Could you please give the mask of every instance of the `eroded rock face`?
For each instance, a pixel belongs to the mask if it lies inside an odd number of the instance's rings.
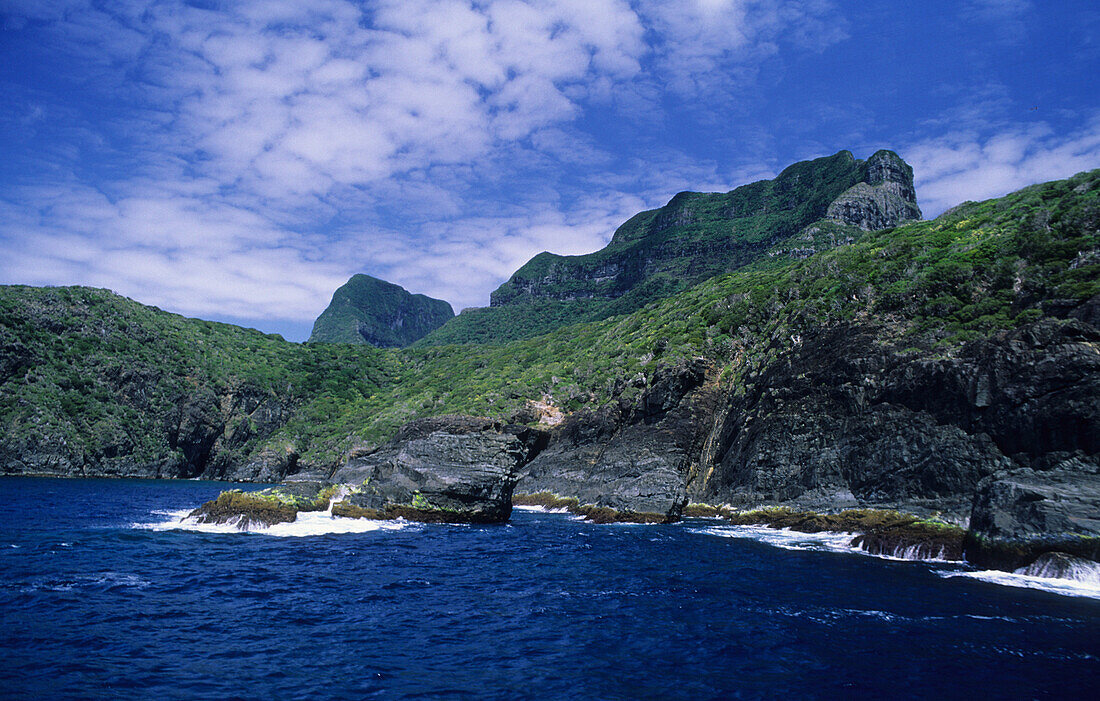
[[[1100,559],[1100,464],[1093,459],[1072,458],[1049,470],[1018,469],[997,474],[983,481],[975,496],[971,521],[971,535],[966,557],[977,565],[1011,570],[1024,566],[1043,553],[1058,551],[1094,560]]]
[[[1100,537],[1100,466],[1074,460],[1078,469],[1058,469],[1039,471],[1025,468],[997,474],[982,483],[976,495],[971,523],[972,530],[982,536],[1000,539],[1027,539],[1069,534]]]
[[[854,226],[867,231],[871,231],[895,226],[905,221],[921,219],[921,212],[916,202],[912,168],[893,152],[884,150],[875,153],[867,162],[868,175],[866,181],[855,184],[830,204],[826,213],[827,219]]]
[[[969,517],[972,497],[982,479],[1019,466],[1049,467],[1052,457],[1078,451],[1092,461],[1100,451],[1100,354],[1095,345],[1096,330],[1078,322],[1049,320],[968,345],[957,357],[937,358],[931,353],[882,346],[873,328],[841,327],[805,340],[799,347],[749,377],[731,397],[723,416],[718,416],[712,474],[696,486],[700,499],[749,503],[786,502],[804,509],[839,508],[850,504],[837,498],[849,492],[855,503],[888,505],[918,512],[943,511],[962,521]]]
[[[647,382],[643,379],[646,389],[632,399],[621,398],[618,405],[572,415],[554,430],[548,447],[524,469],[518,489],[525,493],[547,492],[576,499],[581,503],[637,515],[641,519],[657,515],[666,521],[678,520],[687,500],[685,479],[691,470],[691,460],[699,455],[699,447],[714,399],[711,393],[699,390],[705,381],[709,365],[702,359],[663,369]]]
[[[520,469],[541,446],[541,433],[529,428],[503,426],[489,420],[470,417],[435,417],[406,424],[391,443],[372,454],[354,459],[335,472],[328,482],[345,486],[353,490],[346,502],[356,507],[385,514],[392,506],[433,513],[431,520],[483,523],[507,521],[511,511],[511,497]],[[416,519],[416,513],[404,512],[399,515]]]
[[[247,495],[228,491],[194,512],[191,516],[220,523],[239,518],[243,524],[294,521],[299,510],[316,511],[330,510],[333,515],[357,518],[391,519],[398,518],[431,522],[492,523],[507,521],[511,511],[511,498],[520,468],[546,443],[542,432],[521,426],[506,426],[491,420],[464,416],[444,416],[414,421],[401,428],[393,441],[370,454],[353,459],[330,475],[315,472],[300,472],[276,487]],[[268,516],[272,509],[278,510],[278,519],[269,522]]]

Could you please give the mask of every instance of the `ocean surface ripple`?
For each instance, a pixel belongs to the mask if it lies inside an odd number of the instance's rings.
[[[731,533],[704,520],[669,526],[595,526],[564,515],[517,509],[509,525],[480,527],[403,524],[327,528],[311,521],[310,533],[256,534],[172,527],[181,511],[214,497],[227,485],[198,482],[0,479],[1,698],[228,698],[679,699],[874,696],[916,698],[1090,696],[1100,684],[1100,600],[985,582],[948,563],[898,562],[842,552],[838,540],[783,548]]]

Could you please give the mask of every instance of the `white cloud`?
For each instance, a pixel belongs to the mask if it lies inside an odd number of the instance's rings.
[[[1004,129],[995,133],[955,132],[916,143],[904,149],[901,154],[914,168],[918,198],[925,216],[931,218],[966,200],[978,201],[1003,195],[1031,184],[1069,177],[1075,173],[1100,167],[1100,117],[1084,128],[1069,134],[1059,134],[1044,124]]]
[[[89,142],[106,151],[115,141],[87,132],[47,154],[58,172],[40,187],[13,188],[0,200],[0,277],[9,282],[99,285],[183,313],[308,321],[318,314],[335,288],[354,272],[370,272],[461,306],[487,303],[488,292],[536,252],[582,253],[601,247],[621,221],[681,189],[719,188],[730,179],[677,153],[653,153],[622,176],[611,171],[620,165],[577,125],[597,105],[618,107],[609,120],[659,113],[663,85],[675,85],[682,95],[719,93],[737,85],[783,39],[816,49],[844,36],[824,0],[641,0],[381,0],[367,4],[345,0],[242,0],[206,10],[187,2],[127,0],[105,6],[85,0],[37,4],[0,1],[10,27],[33,18],[54,50],[76,56],[101,79],[91,84],[128,102],[113,124],[97,125],[90,115],[72,120],[124,133],[126,174],[103,182],[74,177]],[[575,175],[561,176],[552,167],[567,162]]]

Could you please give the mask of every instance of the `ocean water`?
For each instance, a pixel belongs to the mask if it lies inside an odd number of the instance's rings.
[[[216,496],[227,485],[200,482],[0,479],[0,698],[282,699],[439,698],[467,699],[988,698],[1093,698],[1100,685],[1100,599],[1081,589],[1061,593],[1007,585],[947,563],[894,561],[851,553],[841,538],[740,530],[702,519],[669,526],[592,526],[565,515],[518,509],[507,526],[458,526],[334,521],[321,515],[275,534],[179,529],[175,514]]]

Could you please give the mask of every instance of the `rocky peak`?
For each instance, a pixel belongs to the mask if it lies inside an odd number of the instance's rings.
[[[827,219],[871,231],[895,226],[905,221],[918,220],[922,218],[916,199],[912,168],[895,153],[887,150],[880,150],[871,156],[866,163],[866,178],[848,189],[829,205],[826,214]]]
[[[913,183],[913,169],[893,151],[881,150],[871,156],[867,162],[867,182],[873,186],[877,186],[892,183],[899,187],[891,188],[908,202],[916,202],[915,189]]]
[[[412,294],[398,285],[363,274],[357,274],[335,292],[329,305],[315,322],[310,342],[367,344],[379,347],[399,347],[409,345],[442,325],[455,315],[447,302],[418,294]]]

